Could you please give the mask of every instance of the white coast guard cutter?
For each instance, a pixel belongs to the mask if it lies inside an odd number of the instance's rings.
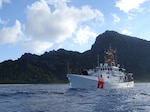
[[[116,52],[110,48],[105,52],[105,55],[104,60],[105,60],[104,64],[101,64],[94,69],[89,69],[91,70],[85,71],[83,70],[82,74],[67,74],[67,77],[70,83],[71,88],[79,88],[83,89],[92,88],[90,89],[99,88],[121,88],[134,87],[133,73],[126,73],[124,68],[120,68],[119,64],[116,65],[114,53]]]

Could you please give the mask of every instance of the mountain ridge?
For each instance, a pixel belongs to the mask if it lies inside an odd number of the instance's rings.
[[[127,36],[127,35],[120,34],[114,31],[107,31],[97,36],[95,42],[91,47],[92,48],[82,53],[75,51],[68,51],[64,49],[60,49],[56,51],[55,50],[47,52],[39,56],[34,54],[28,53],[23,54],[18,60],[11,61],[13,60],[8,60],[1,63],[0,64],[0,83],[59,83],[68,82],[67,78],[66,77],[67,72],[76,73],[80,73],[82,68],[86,68],[88,69],[97,66],[97,56],[99,53],[100,59],[100,63],[104,63],[104,51],[109,48],[110,44],[112,48],[117,50],[117,61],[121,66],[126,68],[128,72],[133,72],[136,81],[150,81],[150,68],[149,70],[150,62],[150,51],[147,49],[150,48],[150,42],[136,37]],[[69,65],[69,69],[68,71],[68,67]]]

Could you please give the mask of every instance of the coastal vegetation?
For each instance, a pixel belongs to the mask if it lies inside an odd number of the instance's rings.
[[[102,34],[98,35],[95,42],[90,49],[82,53],[75,51],[68,51],[64,49],[60,49],[56,51],[55,50],[47,52],[41,55],[37,55],[29,53],[26,53],[16,60],[7,60],[1,63],[0,64],[0,83],[61,83],[68,82],[66,75],[68,72],[75,73],[81,73],[81,69],[89,69],[97,66],[97,56],[99,56],[99,63],[103,63],[104,61],[104,51],[110,47],[111,45],[112,49],[116,49],[116,60],[120,65],[122,67],[126,68],[127,72],[133,72],[135,81],[143,82],[144,81],[150,81],[150,52],[149,47],[150,49],[150,43],[149,41],[138,38],[120,34],[114,31],[107,31]]]

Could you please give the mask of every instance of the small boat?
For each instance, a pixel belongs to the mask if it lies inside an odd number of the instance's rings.
[[[111,48],[111,45],[110,48],[106,51],[105,52],[104,60],[104,64],[100,63],[97,67],[93,69],[85,70],[83,69],[81,74],[67,74],[67,78],[68,78],[71,88],[86,89],[92,88],[90,89],[98,88],[102,88],[100,89],[107,88],[125,88],[134,87],[134,81],[133,74],[131,73],[127,73],[125,69],[120,67],[120,65],[118,64],[116,64],[115,55],[116,51]]]

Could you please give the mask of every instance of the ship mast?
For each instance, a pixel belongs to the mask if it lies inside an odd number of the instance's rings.
[[[100,58],[98,53],[97,58],[97,66],[99,66],[99,64]]]
[[[105,55],[104,60],[105,58],[105,63],[109,65],[107,66],[115,66],[116,64],[114,53],[115,55],[116,51],[111,48],[111,44],[110,47],[106,52],[105,50]]]

